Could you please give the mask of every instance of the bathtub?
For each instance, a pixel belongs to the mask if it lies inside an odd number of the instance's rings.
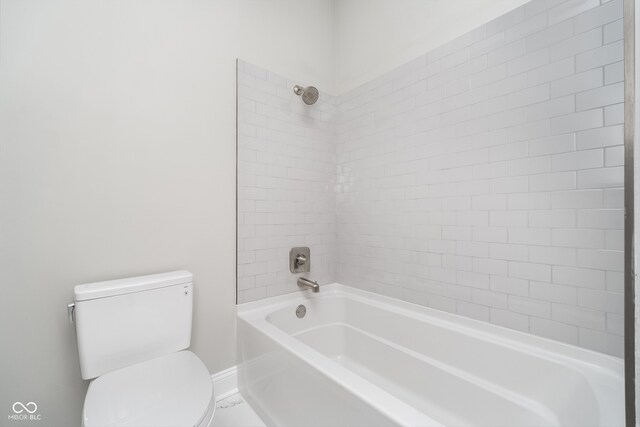
[[[267,424],[277,426],[624,426],[623,363],[620,359],[542,338],[337,284],[322,286],[319,294],[307,292],[291,294],[239,305],[237,311],[240,392]],[[301,319],[295,314],[300,305],[305,305],[306,313]]]

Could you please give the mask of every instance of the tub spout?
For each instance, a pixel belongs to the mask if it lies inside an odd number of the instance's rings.
[[[310,280],[303,277],[299,277],[301,278],[298,278],[297,283],[299,287],[312,290],[312,292],[316,293],[319,292],[319,287],[320,287],[318,283]]]

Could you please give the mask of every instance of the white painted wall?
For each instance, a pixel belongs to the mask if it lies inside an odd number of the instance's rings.
[[[337,0],[336,5],[336,76],[335,80],[336,94],[352,89],[457,37],[527,2],[527,0],[401,0]]]
[[[333,2],[328,0],[216,1],[118,1],[102,2],[1,0],[0,7],[0,268],[2,274],[0,322],[0,417],[5,420],[14,401],[35,401],[43,418],[37,425],[78,425],[86,385],[80,378],[74,329],[67,322],[65,305],[72,300],[72,286],[83,282],[186,268],[195,274],[195,306],[192,348],[214,373],[235,364],[235,57],[240,57],[326,88],[332,80]]]

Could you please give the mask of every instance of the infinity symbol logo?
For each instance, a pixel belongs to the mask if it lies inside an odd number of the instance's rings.
[[[21,402],[15,402],[12,407],[14,413],[18,414],[24,412],[22,411],[26,411],[30,414],[34,414],[37,410],[37,406],[35,402],[28,402],[26,405]]]

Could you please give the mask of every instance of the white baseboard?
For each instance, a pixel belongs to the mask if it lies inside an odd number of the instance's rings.
[[[237,369],[236,365],[212,375],[214,390],[216,401],[218,401],[230,396],[238,392]]]

